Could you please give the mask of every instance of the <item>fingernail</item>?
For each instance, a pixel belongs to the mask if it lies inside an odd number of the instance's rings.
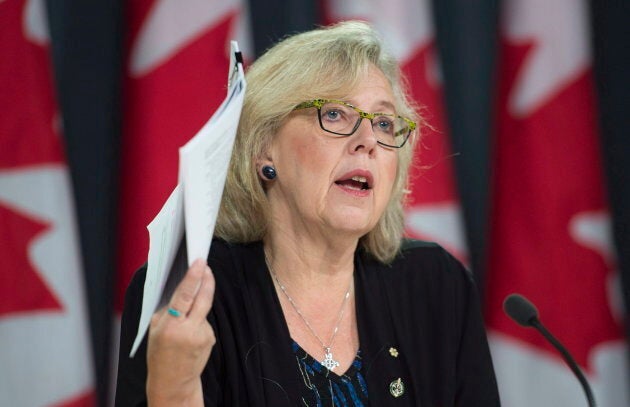
[[[196,259],[193,263],[193,266],[196,267],[202,267],[205,263],[203,259],[199,258],[200,259]]]

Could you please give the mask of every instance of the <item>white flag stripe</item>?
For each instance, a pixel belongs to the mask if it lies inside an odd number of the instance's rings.
[[[31,262],[63,307],[61,311],[39,311],[10,315],[0,319],[0,335],[2,342],[0,357],[4,367],[0,387],[3,403],[12,406],[44,406],[65,400],[89,392],[92,387],[92,366],[89,346],[82,278],[68,175],[65,166],[53,165],[18,171],[0,171],[0,203],[30,214],[35,218],[50,222],[52,227],[34,241],[28,249]]]
[[[505,407],[558,407],[562,406],[571,407],[587,406],[586,398],[577,378],[560,358],[537,349],[507,336],[494,332],[489,336],[502,402]],[[592,355],[592,365],[595,370],[591,376],[586,372],[587,379],[591,384],[595,399],[600,407],[617,407],[626,406],[630,398],[626,360],[628,356],[625,345],[620,342],[611,342],[600,346]]]

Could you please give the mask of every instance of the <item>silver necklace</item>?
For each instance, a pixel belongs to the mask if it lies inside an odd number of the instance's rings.
[[[313,336],[319,341],[324,351],[324,359],[319,363],[331,371],[340,365],[338,361],[334,359],[331,350],[333,344],[341,321],[345,312],[345,306],[349,298],[352,282],[350,285],[344,296],[344,297],[336,324],[331,335],[328,346],[324,342],[315,331],[300,310],[292,298],[288,293],[284,285],[281,283],[272,267],[265,253],[265,260],[269,270],[274,279],[287,299]]]

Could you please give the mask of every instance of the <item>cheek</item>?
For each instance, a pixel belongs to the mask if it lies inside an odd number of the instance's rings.
[[[389,189],[393,188],[393,185],[395,181],[398,168],[398,157],[394,156],[384,164],[383,169],[384,167],[384,173],[385,177],[388,181]]]
[[[380,205],[387,206],[388,203],[393,193],[394,184],[396,179],[397,169],[397,159],[392,159],[383,164],[381,175],[384,182],[381,183],[382,187],[379,195],[382,197]]]
[[[303,138],[294,141],[292,149],[295,155],[296,163],[306,171],[311,174],[320,172],[327,167],[326,163],[332,160],[335,154],[333,150],[326,139],[316,139]]]
[[[296,140],[292,149],[294,151],[296,159],[300,163],[308,164],[309,160],[308,159],[311,154],[309,153],[312,148],[309,143],[304,140]]]

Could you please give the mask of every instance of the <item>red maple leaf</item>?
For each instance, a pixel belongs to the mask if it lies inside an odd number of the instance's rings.
[[[515,117],[508,109],[508,99],[532,49],[533,44],[513,45],[505,43],[501,53],[504,57],[499,104],[500,113],[494,175],[495,192],[492,231],[492,253],[487,281],[487,304],[488,324],[494,329],[526,341],[543,350],[555,354],[550,345],[533,330],[524,330],[508,320],[501,310],[502,300],[511,292],[519,292],[529,297],[539,308],[542,320],[568,347],[582,366],[589,367],[589,354],[598,343],[623,338],[621,328],[614,319],[608,304],[606,282],[611,271],[602,254],[580,245],[570,234],[570,222],[580,213],[602,211],[606,209],[599,151],[591,69],[586,69],[554,94],[550,94],[544,103],[525,117]]]
[[[0,101],[0,147],[0,168],[12,168],[50,162],[63,162],[64,158],[61,142],[55,130],[55,117],[57,110],[53,90],[53,77],[48,46],[35,43],[24,34],[27,29],[27,20],[24,15],[26,1],[0,1],[0,40],[4,61],[0,65],[1,96]]]
[[[225,14],[221,20],[176,52],[167,60],[151,71],[138,77],[126,76],[124,85],[125,95],[124,146],[121,157],[121,194],[119,218],[121,234],[119,248],[119,287],[115,309],[122,310],[124,292],[134,270],[147,260],[148,238],[146,226],[157,213],[177,182],[178,149],[196,134],[225,97],[226,91],[226,82],[229,60],[226,51],[230,33],[238,12]],[[129,45],[134,42],[155,1],[133,2],[128,14],[130,29]]]
[[[26,2],[16,0],[0,2],[0,41],[5,56],[10,56],[0,67],[0,77],[2,81],[2,96],[0,100],[0,146],[0,169],[30,166],[35,164],[63,162],[63,155],[60,141],[53,124],[57,108],[54,100],[51,64],[48,47],[27,37],[29,19],[25,18]],[[3,263],[0,275],[0,316],[36,310],[61,310],[61,305],[45,284],[29,259],[27,249],[36,237],[48,229],[49,225],[33,219],[13,209],[0,205],[0,225],[3,232],[0,238],[0,257]]]
[[[30,259],[28,250],[37,238],[50,229],[50,224],[41,222],[8,207],[0,204],[0,228],[3,232],[0,236],[0,259],[2,259],[2,270],[0,274],[0,319],[10,314],[44,310],[51,311],[61,311],[62,307],[60,303],[43,280]]]

